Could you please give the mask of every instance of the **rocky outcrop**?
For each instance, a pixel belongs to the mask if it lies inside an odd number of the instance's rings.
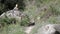
[[[16,18],[21,16],[22,12],[19,11],[17,7],[17,4],[16,7],[12,10],[10,10],[2,14],[0,17],[2,17],[6,16],[10,18]]]
[[[18,6],[17,3],[15,8],[14,6],[14,9],[8,11],[3,13],[0,17],[1,18],[5,18],[6,17],[10,19],[10,18],[14,18],[20,22],[23,20],[25,22],[31,23],[27,26],[34,25],[34,20],[32,24],[31,21],[31,20],[28,15],[24,14],[23,12],[19,11],[17,7]]]

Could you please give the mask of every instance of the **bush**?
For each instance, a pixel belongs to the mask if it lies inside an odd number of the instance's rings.
[[[6,17],[4,18],[0,18],[0,24],[4,24],[3,25],[7,24],[8,25],[13,23],[14,25],[16,23],[16,19],[14,18],[10,18]]]
[[[23,26],[27,26],[28,25],[30,20],[28,16],[23,16],[25,17],[22,17],[20,25]]]

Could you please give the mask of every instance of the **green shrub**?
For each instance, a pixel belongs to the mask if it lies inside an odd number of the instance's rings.
[[[9,25],[10,24],[14,23],[15,24],[16,23],[16,19],[14,18],[10,18],[6,17],[4,18],[0,18],[0,24],[3,24],[1,23]]]
[[[30,20],[28,16],[24,16],[21,20],[20,26],[21,25],[22,26],[27,26],[28,25]]]
[[[30,20],[28,16],[23,16],[21,20],[22,21],[20,21],[15,18],[8,18],[6,15],[4,18],[0,18],[0,23],[7,24],[7,25],[11,24],[15,24],[18,23],[22,26],[27,26],[28,25]]]

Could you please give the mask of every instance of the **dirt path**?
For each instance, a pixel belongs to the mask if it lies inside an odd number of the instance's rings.
[[[29,26],[28,28],[27,26],[25,32],[28,34],[29,34],[34,27],[35,26]]]

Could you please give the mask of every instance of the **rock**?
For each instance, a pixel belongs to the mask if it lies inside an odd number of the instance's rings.
[[[22,12],[19,11],[17,7],[17,4],[16,7],[12,10],[10,10],[2,14],[0,17],[6,16],[9,17],[13,17],[11,18],[15,17],[14,18],[20,17],[20,16]]]
[[[31,27],[26,27],[25,31],[23,31],[27,33],[25,34],[30,34],[30,33],[35,26],[29,26]]]
[[[60,24],[48,24],[46,25],[45,25],[38,29],[37,33],[35,34],[60,34]]]

